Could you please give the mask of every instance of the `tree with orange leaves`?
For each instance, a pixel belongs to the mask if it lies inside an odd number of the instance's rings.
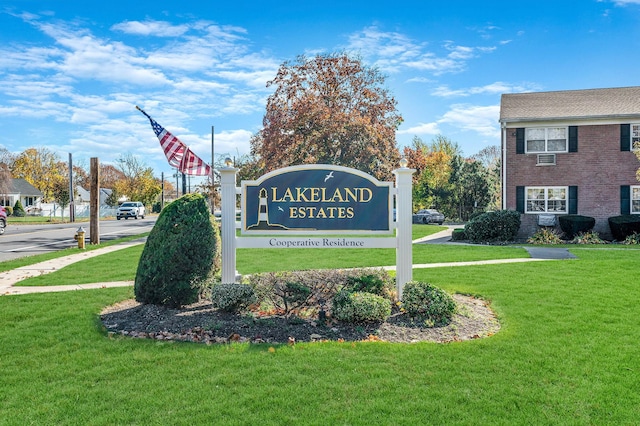
[[[392,170],[398,167],[399,153],[395,139],[395,132],[403,119],[396,109],[396,101],[384,86],[385,78],[374,68],[367,67],[358,59],[341,53],[315,56],[311,59],[301,55],[293,62],[287,61],[281,65],[275,78],[266,84],[275,87],[274,93],[268,98],[262,129],[251,140],[252,154],[258,157],[264,172],[287,166],[301,164],[330,164],[351,167],[370,173],[379,179],[387,180],[392,179]]]

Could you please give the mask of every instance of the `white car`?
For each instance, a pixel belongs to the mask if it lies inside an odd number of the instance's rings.
[[[145,209],[144,205],[140,202],[125,202],[117,209],[116,216],[117,220],[120,220],[122,218],[127,219],[130,217],[136,219],[139,217],[144,219],[145,213]]]

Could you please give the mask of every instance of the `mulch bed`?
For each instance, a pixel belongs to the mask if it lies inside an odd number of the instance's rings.
[[[456,294],[454,298],[458,308],[449,325],[431,327],[413,321],[400,311],[394,311],[388,321],[362,324],[352,324],[330,321],[322,324],[315,319],[287,318],[279,316],[266,316],[242,315],[223,312],[214,308],[210,301],[204,301],[178,309],[171,309],[154,305],[143,305],[133,300],[127,300],[105,308],[100,316],[103,324],[109,334],[159,340],[201,342],[206,344],[240,342],[279,344],[293,344],[297,342],[330,341],[381,341],[399,343],[412,343],[426,341],[443,343],[488,337],[499,331],[500,325],[494,313],[482,299]]]

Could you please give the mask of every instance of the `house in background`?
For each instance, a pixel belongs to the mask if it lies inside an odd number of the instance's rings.
[[[75,187],[76,196],[74,200],[77,206],[82,205],[90,205],[90,191],[85,189],[79,185]],[[100,188],[99,201],[99,207],[107,207],[107,199],[111,194],[113,190],[105,188]]]
[[[533,235],[542,224],[558,223],[557,216],[565,214],[578,214],[596,218],[595,230],[604,238],[612,238],[607,218],[624,214],[640,214],[640,183],[636,178],[636,170],[640,167],[640,163],[632,151],[635,142],[640,142],[640,87],[615,88],[510,94],[502,94],[500,112],[502,155],[502,209],[517,210],[523,214],[519,237],[524,238]]]
[[[0,205],[14,207],[18,199],[27,213],[35,213],[40,210],[42,201],[44,194],[24,179],[21,178],[11,179],[11,186],[7,194],[0,194]]]

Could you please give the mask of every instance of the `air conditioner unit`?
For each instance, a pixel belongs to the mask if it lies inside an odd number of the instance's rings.
[[[537,157],[537,165],[556,165],[556,154],[538,154]]]

